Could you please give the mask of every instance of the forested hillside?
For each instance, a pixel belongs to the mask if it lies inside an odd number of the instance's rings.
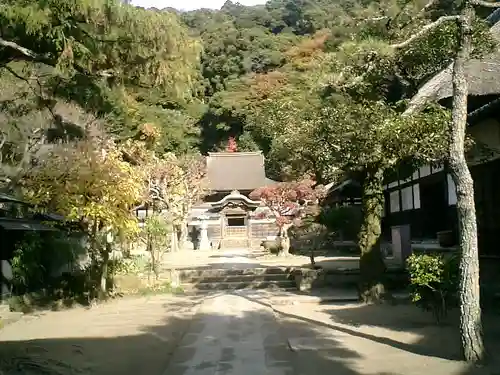
[[[223,148],[230,136],[236,137],[239,150],[262,149],[269,152],[269,141],[247,126],[248,120],[242,109],[251,98],[241,97],[240,92],[249,79],[258,79],[262,88],[274,81],[266,75],[280,70],[300,55],[331,50],[360,32],[357,17],[378,13],[378,6],[366,2],[314,0],[272,0],[264,6],[247,7],[227,2],[220,11],[202,10],[180,14],[172,10],[144,10],[117,3],[109,8],[118,13],[112,17],[104,15],[104,8],[84,0],[67,2],[62,7],[60,1],[32,2],[9,0],[0,5],[0,26],[3,30],[0,51],[0,77],[2,84],[1,103],[2,129],[8,142],[14,141],[23,149],[8,157],[20,158],[33,131],[51,127],[51,141],[81,136],[85,128],[91,127],[123,139],[136,138],[144,124],[155,124],[162,132],[160,149],[181,153],[197,150],[204,152]]]
[[[315,138],[309,135],[303,139],[282,139],[274,135],[268,103],[278,103],[278,97],[294,102],[294,109],[308,107],[339,91],[338,78],[348,80],[361,73],[366,74],[365,67],[372,64],[377,77],[371,77],[378,91],[358,93],[366,99],[381,98],[394,103],[411,96],[422,82],[444,66],[452,57],[445,52],[453,48],[452,25],[446,25],[412,48],[403,48],[389,52],[388,43],[403,40],[425,22],[454,11],[455,1],[437,1],[424,16],[420,12],[426,1],[403,2],[396,0],[373,1],[365,0],[270,0],[266,5],[249,7],[227,1],[220,11],[203,10],[181,13],[171,9],[145,10],[113,1],[100,3],[88,0],[58,1],[31,2],[8,0],[0,4],[0,77],[2,84],[0,102],[3,139],[12,145],[4,158],[23,159],[30,142],[39,142],[31,137],[43,128],[51,128],[49,142],[78,138],[88,132],[109,134],[121,141],[140,138],[146,125],[152,125],[160,133],[155,149],[180,154],[224,149],[229,138],[236,138],[239,150],[263,150],[268,157],[268,171],[274,178],[285,179],[312,172],[321,181],[332,177],[331,162],[313,155],[320,147],[305,147]],[[440,51],[435,53],[436,41]]]
[[[201,131],[201,150],[206,151],[223,147],[229,136],[237,137],[240,150],[267,149],[268,145],[246,127],[246,120],[244,114],[237,110],[238,104],[225,103],[224,98],[231,97],[243,78],[249,78],[252,74],[261,75],[280,69],[289,62],[299,45],[306,49],[319,48],[325,51],[333,49],[357,32],[355,15],[360,14],[371,2],[332,1],[320,0],[271,0],[266,5],[247,7],[227,1],[220,11],[199,10],[182,14],[181,18],[190,29],[195,37],[200,37],[204,50],[202,62],[203,92],[208,108],[199,123]],[[319,44],[316,37],[317,32],[321,34]],[[233,97],[240,101],[245,101],[240,97]]]

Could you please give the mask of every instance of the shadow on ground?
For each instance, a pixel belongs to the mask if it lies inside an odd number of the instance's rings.
[[[166,302],[159,297],[114,301],[90,310],[55,312],[5,327],[0,333],[0,372],[5,375],[65,374],[122,375],[200,375],[211,374],[262,375],[255,371],[233,373],[236,363],[245,361],[245,339],[260,329],[262,333],[261,340],[267,364],[277,366],[268,374],[277,375],[314,375],[328,373],[339,375],[416,375],[425,373],[455,375],[494,374],[486,369],[469,368],[460,362],[424,356],[426,350],[415,350],[417,346],[424,347],[445,333],[441,330],[430,332],[416,344],[396,345],[397,340],[378,337],[374,334],[359,333],[354,325],[373,324],[390,329],[405,330],[396,317],[377,318],[376,307],[350,308],[330,313],[332,318],[353,326],[347,330],[344,324],[326,325],[292,316],[295,306],[290,306],[290,316],[279,314],[274,318],[271,310],[264,307],[236,315],[221,311],[209,314],[200,313],[193,315],[194,308],[203,299],[170,299]],[[218,361],[216,371],[210,372],[210,363],[206,363],[192,345],[208,328],[207,323],[216,327],[231,326],[230,345],[220,348],[217,339],[212,337],[206,344],[213,348],[212,354]],[[172,362],[177,361],[176,372],[165,371]],[[183,368],[182,363],[195,363],[195,367]],[[394,319],[394,328],[389,324]],[[234,356],[240,352],[240,358]]]
[[[366,327],[375,327],[381,332],[386,332],[388,336],[375,338],[380,341],[384,341],[389,344],[417,354],[455,360],[461,358],[459,327],[459,309],[452,310],[445,321],[438,325],[434,320],[431,314],[423,312],[411,304],[403,304],[389,307],[382,305],[346,305],[335,308],[326,306],[325,310],[330,316],[331,321],[344,325],[361,328]],[[499,315],[493,311],[483,311],[483,321],[485,340],[489,354],[500,352],[500,326]],[[391,332],[397,332],[414,337],[415,341],[410,344],[399,343],[391,340]]]

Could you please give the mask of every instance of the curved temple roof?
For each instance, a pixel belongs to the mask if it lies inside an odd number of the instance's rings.
[[[217,152],[208,154],[207,161],[207,174],[210,190],[215,191],[235,191],[233,190],[247,191],[268,185],[274,182],[266,177],[265,173],[264,158],[262,152]]]

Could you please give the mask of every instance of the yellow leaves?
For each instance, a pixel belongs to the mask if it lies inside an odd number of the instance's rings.
[[[203,169],[205,165],[200,163],[198,159],[190,158],[178,159],[174,154],[170,153],[165,154],[161,157],[151,153],[149,159],[143,159],[144,163],[139,166],[144,171],[145,181],[149,192],[148,201],[153,201],[157,204],[161,204],[163,209],[167,209],[170,217],[174,224],[180,223],[188,215],[190,207],[202,192],[201,186],[204,175]]]
[[[288,59],[297,70],[305,70],[319,58],[320,58],[325,54],[324,50],[326,41],[331,37],[331,30],[325,29],[317,32],[310,39],[306,39],[298,45],[291,48],[286,54]]]
[[[150,123],[145,123],[141,125],[140,125],[139,129],[140,135],[146,139],[158,139],[161,135],[161,131],[157,125]]]
[[[169,214],[176,223],[184,220],[191,206],[201,193],[201,180],[204,174],[197,159],[179,160],[174,154],[167,154],[162,157],[157,156],[153,151],[148,150],[144,142],[136,141],[128,141],[118,147],[112,142],[85,141],[71,144],[55,146],[52,152],[44,157],[33,170],[26,175],[23,180],[24,193],[26,200],[44,209],[64,215],[68,220],[83,221],[92,228],[95,223],[113,228],[126,236],[135,234],[138,228],[133,207],[146,201],[153,201],[155,197],[160,200],[164,207],[169,210]],[[146,194],[154,192],[158,197]]]
[[[28,201],[36,204],[45,206],[47,210],[54,211],[66,216],[68,220],[85,220],[91,223],[97,221],[102,224],[111,226],[120,230],[128,230],[132,227],[131,222],[135,222],[135,217],[131,210],[141,200],[143,191],[143,176],[135,169],[122,160],[120,150],[111,143],[105,143],[101,145],[88,141],[73,144],[67,147],[56,146],[52,153],[46,157],[24,179],[25,196]]]
[[[287,79],[286,75],[282,73],[277,71],[273,71],[265,74],[257,74],[253,76],[249,92],[252,100],[260,100],[268,98],[270,95],[279,90],[287,83]]]

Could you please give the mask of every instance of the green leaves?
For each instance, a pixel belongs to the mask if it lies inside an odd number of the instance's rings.
[[[91,229],[93,225],[101,224],[112,228],[125,234],[137,231],[137,221],[131,209],[142,200],[144,187],[143,182],[143,176],[140,170],[135,169],[121,159],[121,151],[111,143],[102,145],[88,141],[66,145],[54,146],[51,152],[45,155],[37,166],[25,174],[22,183],[24,195],[27,200],[42,210],[47,210],[64,215],[68,220],[86,223]]]
[[[5,31],[1,38],[10,43],[10,47],[5,45],[0,54],[0,62],[19,59],[41,61],[71,75],[77,73],[101,77],[110,75],[126,83],[156,85],[167,87],[177,86],[179,94],[184,95],[188,90],[191,79],[198,66],[198,58],[201,51],[199,43],[188,37],[187,32],[180,24],[176,15],[168,12],[157,12],[146,10],[123,4],[117,0],[73,0],[62,3],[55,0],[30,2],[11,0],[0,6],[0,25]]]
[[[412,254],[407,261],[407,266],[410,277],[410,282],[412,301],[425,310],[429,310],[433,312],[438,322],[446,316],[447,311],[451,306],[456,295],[459,277],[458,258],[456,255],[451,257],[445,257],[442,255]]]

